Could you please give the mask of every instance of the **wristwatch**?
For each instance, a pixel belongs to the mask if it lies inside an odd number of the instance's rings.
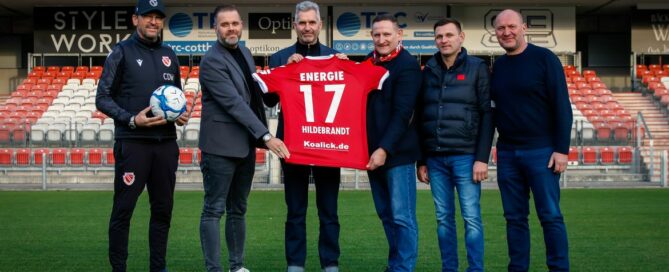
[[[271,133],[266,133],[266,134],[262,136],[262,139],[265,143],[269,141],[273,136],[272,137]]]
[[[136,129],[135,118],[135,116],[132,116],[130,119],[129,124],[128,124],[131,129]]]

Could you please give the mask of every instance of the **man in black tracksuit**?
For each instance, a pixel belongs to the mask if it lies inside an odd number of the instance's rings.
[[[150,110],[149,101],[153,91],[163,85],[181,86],[178,60],[174,52],[168,46],[163,46],[160,36],[165,15],[163,3],[159,0],[139,0],[132,22],[138,30],[130,38],[117,44],[106,59],[96,94],[96,108],[115,120],[115,134],[114,155],[115,160],[114,199],[109,228],[109,260],[113,271],[126,271],[129,226],[130,220],[138,198],[146,185],[151,206],[151,214],[149,232],[150,260],[150,271],[166,271],[165,257],[173,203],[173,196],[179,152],[174,124],[165,120],[162,116],[150,117],[146,115]],[[176,120],[177,125],[183,125],[189,120],[186,113]]]

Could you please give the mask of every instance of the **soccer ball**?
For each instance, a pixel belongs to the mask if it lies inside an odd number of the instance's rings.
[[[182,90],[174,86],[168,85],[163,85],[154,91],[150,99],[151,110],[154,116],[161,116],[171,122],[175,121],[186,109],[187,100]]]

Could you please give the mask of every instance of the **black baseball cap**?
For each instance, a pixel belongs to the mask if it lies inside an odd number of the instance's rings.
[[[165,16],[165,12],[164,5],[162,1],[163,0],[138,0],[136,5],[135,14],[139,15],[143,15],[152,12],[156,12],[162,15],[163,16]]]

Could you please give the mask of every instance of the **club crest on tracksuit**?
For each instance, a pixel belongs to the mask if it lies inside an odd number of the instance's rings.
[[[135,180],[135,176],[134,172],[125,172],[123,176],[123,182],[127,185],[129,186],[133,184]]]
[[[162,56],[162,62],[166,67],[170,67],[171,65],[171,59],[167,56]]]

